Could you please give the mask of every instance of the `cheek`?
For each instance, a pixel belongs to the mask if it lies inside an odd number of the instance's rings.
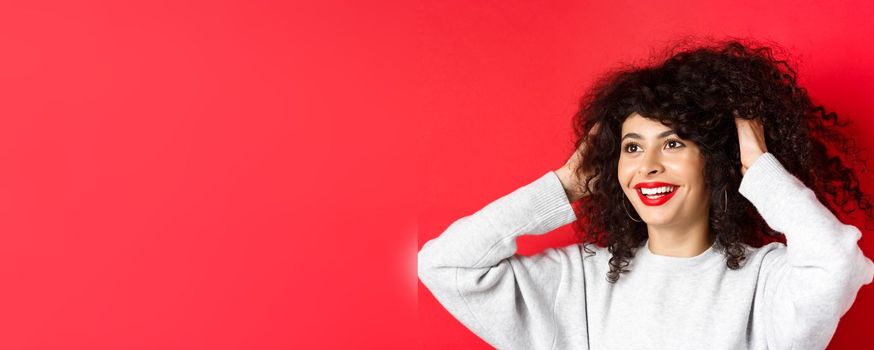
[[[627,163],[623,162],[620,160],[618,164],[617,171],[617,178],[621,186],[624,188],[627,183],[629,183],[633,174],[633,169],[629,167]]]
[[[695,162],[687,165],[687,171],[685,176],[690,186],[694,188],[696,196],[703,198],[707,196],[707,186],[704,175],[702,164]]]

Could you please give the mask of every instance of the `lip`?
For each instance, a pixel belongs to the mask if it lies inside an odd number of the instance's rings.
[[[667,186],[678,187],[678,185],[673,184],[669,183],[659,182],[641,182],[632,187],[636,188],[634,189],[645,188],[651,188]]]
[[[678,190],[679,186],[673,184],[661,182],[647,182],[645,183],[639,183],[636,185],[634,187],[642,203],[648,206],[658,206],[663,204],[667,202]],[[662,187],[664,186],[669,186],[674,187],[674,190],[666,195],[663,196],[656,199],[651,199],[642,194],[640,188],[651,188]]]

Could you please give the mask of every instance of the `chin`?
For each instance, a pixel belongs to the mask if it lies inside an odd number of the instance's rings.
[[[650,224],[656,225],[663,224],[667,224],[675,220],[675,216],[673,211],[667,211],[662,207],[650,207],[643,205],[641,206],[645,206],[642,211],[637,211],[639,216],[645,223]]]
[[[654,217],[648,216],[647,217],[643,217],[641,218],[643,222],[644,223],[648,225],[657,226],[665,225],[670,224],[672,220],[670,218],[658,217],[652,218]]]

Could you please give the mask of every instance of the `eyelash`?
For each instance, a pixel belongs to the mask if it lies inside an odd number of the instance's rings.
[[[627,151],[628,147],[633,146],[640,147],[640,145],[635,142],[629,142],[624,145],[622,150],[626,153],[632,153],[634,152],[629,152]],[[669,144],[671,142],[675,142],[679,144],[680,146],[674,148],[681,148],[686,146],[680,141],[675,139],[668,139],[665,144]]]

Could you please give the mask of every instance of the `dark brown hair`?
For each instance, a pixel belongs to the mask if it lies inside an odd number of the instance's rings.
[[[741,178],[738,140],[734,117],[761,118],[764,126],[767,148],[786,169],[816,193],[818,199],[837,215],[838,209],[847,214],[861,208],[867,218],[871,218],[871,202],[860,189],[857,176],[848,164],[859,164],[865,172],[865,159],[853,140],[837,128],[847,128],[849,121],[839,122],[837,115],[812,102],[805,89],[797,84],[795,71],[786,61],[775,58],[771,47],[752,44],[750,40],[730,39],[689,47],[688,39],[673,45],[661,55],[669,57],[654,65],[627,65],[604,76],[584,95],[573,121],[577,148],[586,143],[577,174],[593,192],[575,203],[578,216],[585,219],[576,221],[574,228],[589,254],[588,243],[606,247],[612,255],[608,280],[615,283],[637,250],[647,239],[646,222],[633,222],[623,208],[623,204],[633,212],[617,179],[621,125],[630,114],[636,113],[674,129],[679,137],[697,143],[706,162],[704,171],[710,199],[710,230],[716,237],[715,247],[726,256],[728,268],[739,269],[746,256],[742,244],[758,247],[773,241],[785,242],[785,237],[769,228],[751,203],[737,191]],[[596,123],[600,125],[598,132],[591,137],[585,137]],[[727,208],[724,202],[724,190],[728,193]]]

